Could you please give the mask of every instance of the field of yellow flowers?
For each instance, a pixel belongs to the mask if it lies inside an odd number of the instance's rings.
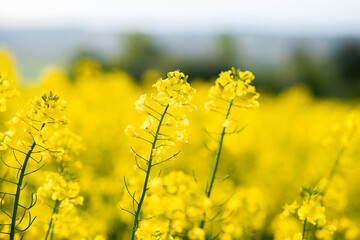
[[[31,85],[22,85],[10,54],[3,49],[0,53],[0,120],[1,126],[0,209],[0,239],[162,239],[220,240],[241,239],[275,239],[279,240],[326,239],[360,239],[360,130],[360,105],[358,101],[314,98],[306,86],[296,86],[276,95],[257,91],[253,73],[234,69],[226,69],[211,81],[194,79],[179,71],[167,73],[147,72],[141,85],[123,71],[103,71],[97,63],[89,59],[79,61],[71,78],[63,69],[54,68],[45,70],[41,78]]]

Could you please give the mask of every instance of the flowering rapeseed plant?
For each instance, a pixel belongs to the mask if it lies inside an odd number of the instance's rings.
[[[302,200],[300,206],[296,200],[291,205],[285,204],[284,210],[280,216],[282,220],[290,215],[302,223],[302,227],[301,231],[299,228],[294,232],[285,234],[293,235],[293,240],[300,239],[302,240],[307,239],[331,239],[337,229],[335,220],[327,218],[325,203],[326,203],[325,198],[329,189],[330,185],[333,181],[335,176],[339,169],[340,161],[354,133],[355,129],[354,121],[352,116],[349,116],[341,130],[341,137],[336,136],[336,139],[340,147],[339,153],[337,155],[327,178],[323,178],[318,182],[316,187],[312,188],[306,187],[302,187],[301,194]],[[327,143],[335,140],[333,139],[326,139]],[[340,195],[340,191],[335,194]],[[279,231],[279,235],[284,234]],[[282,240],[282,237],[278,238]]]
[[[15,233],[23,233],[31,226],[35,219],[31,216],[30,209],[33,208],[37,200],[36,194],[32,194],[31,202],[29,206],[25,206],[20,203],[21,192],[26,186],[25,177],[37,171],[45,165],[41,165],[35,169],[29,170],[31,160],[38,165],[49,156],[61,156],[64,151],[62,148],[54,148],[52,141],[54,131],[66,127],[68,121],[65,115],[66,102],[51,92],[35,98],[9,122],[9,130],[4,133],[1,145],[1,150],[7,150],[13,154],[14,160],[10,163],[3,162],[6,167],[16,170],[15,181],[5,179],[1,179],[16,186],[16,193],[6,192],[2,192],[1,207],[2,212],[6,214],[10,219],[10,223],[1,224],[9,227],[8,232],[4,231],[1,233],[9,234],[11,240],[15,238]],[[12,213],[7,213],[3,206],[6,197],[14,197],[13,204]],[[28,225],[22,229],[20,225],[22,223],[27,212],[28,212]],[[22,128],[22,132],[16,132],[18,123]],[[19,207],[22,211],[22,217],[18,218],[18,213]]]
[[[188,76],[178,71],[168,73],[168,78],[158,80],[153,86],[158,90],[157,94],[151,94],[150,97],[143,94],[135,104],[137,110],[145,113],[148,115],[140,128],[147,136],[150,136],[151,140],[136,132],[135,127],[129,126],[124,130],[126,135],[140,139],[150,144],[150,151],[148,159],[139,153],[132,148],[130,149],[134,155],[137,167],[145,173],[145,178],[139,199],[136,199],[136,192],[131,192],[128,188],[125,179],[125,186],[133,201],[133,212],[126,210],[134,216],[134,220],[131,239],[135,239],[135,234],[141,237],[141,233],[137,233],[140,218],[141,210],[148,188],[148,184],[152,167],[173,159],[178,153],[174,153],[169,156],[168,152],[175,143],[181,141],[187,142],[187,137],[186,133],[183,129],[189,123],[183,110],[192,111],[195,107],[192,102],[195,91],[187,81]]]
[[[209,185],[207,188],[207,195],[210,197],[215,178],[221,152],[223,140],[226,134],[232,134],[241,132],[243,128],[239,126],[238,120],[233,118],[231,114],[232,108],[237,108],[244,109],[257,107],[259,105],[257,100],[260,94],[255,91],[255,87],[249,84],[256,78],[250,71],[242,72],[234,69],[221,73],[215,82],[215,86],[211,87],[209,93],[210,101],[205,103],[205,108],[209,111],[213,111],[221,114],[225,116],[225,120],[222,124],[222,131],[220,134],[219,146],[217,151],[214,169],[210,181]],[[233,129],[227,132],[225,131],[232,128]]]
[[[211,176],[210,181],[206,188],[206,193],[208,197],[210,197],[216,176],[223,143],[225,135],[239,133],[245,128],[241,127],[239,122],[231,113],[232,108],[244,109],[253,108],[259,105],[257,100],[260,94],[255,91],[255,87],[250,84],[255,78],[253,74],[248,71],[244,72],[233,69],[221,73],[215,82],[215,86],[211,86],[209,93],[210,101],[205,103],[206,110],[219,113],[225,117],[224,121],[222,124],[222,129],[221,133],[217,133],[220,137],[217,150],[213,172]],[[204,130],[213,138],[211,131]],[[201,228],[204,228],[205,220],[201,224]]]

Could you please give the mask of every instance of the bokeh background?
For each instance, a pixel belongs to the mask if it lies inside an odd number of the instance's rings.
[[[340,151],[345,150],[325,202],[328,222],[336,225],[337,231],[332,235],[316,239],[360,239],[359,145],[360,93],[360,1],[315,1],[261,0],[245,1],[227,0],[219,1],[189,0],[122,1],[104,0],[100,1],[37,0],[33,1],[7,1],[0,4],[0,71],[7,72],[20,91],[20,95],[8,101],[8,110],[0,115],[2,123],[10,119],[28,101],[42,92],[51,90],[67,101],[71,129],[79,137],[77,147],[82,150],[74,157],[76,162],[73,169],[79,183],[84,202],[74,214],[79,217],[73,225],[62,224],[56,231],[58,239],[129,239],[132,217],[119,209],[119,203],[130,206],[130,199],[124,188],[124,175],[133,189],[139,188],[144,176],[134,168],[133,155],[129,153],[130,145],[147,152],[146,145],[136,140],[125,137],[124,130],[130,124],[138,128],[146,117],[134,111],[134,102],[144,93],[155,92],[151,85],[168,72],[179,69],[189,76],[189,81],[198,92],[194,100],[199,109],[189,115],[189,144],[180,144],[181,153],[177,159],[161,167],[162,182],[179,173],[179,185],[202,192],[211,173],[217,144],[202,130],[220,131],[223,118],[204,111],[204,103],[209,100],[207,93],[219,73],[232,67],[253,72],[256,78],[254,84],[261,95],[259,109],[241,112],[233,117],[248,127],[240,134],[228,136],[225,141],[214,192],[214,203],[222,204],[225,199],[232,199],[227,207],[237,212],[214,228],[219,231],[231,231],[232,239],[292,239],[301,229],[301,222],[278,220],[284,205],[299,199],[299,188],[303,185],[312,187],[328,176]],[[42,239],[52,210],[39,202],[34,212],[38,219],[28,232],[24,239]],[[26,191],[35,192],[46,180],[45,172],[54,170],[54,162],[49,162],[42,173],[34,175]],[[187,208],[200,199],[183,199],[181,194],[179,198]],[[162,200],[155,206],[169,206],[174,202]],[[187,231],[198,223],[189,217]],[[150,200],[143,210],[151,212],[154,206]],[[6,183],[0,182],[1,189],[13,191]],[[7,169],[1,164],[0,175],[5,175]],[[151,177],[157,176],[160,169],[156,169]]]

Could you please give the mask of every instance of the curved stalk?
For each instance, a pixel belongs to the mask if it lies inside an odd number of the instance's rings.
[[[10,240],[14,240],[15,236],[16,225],[17,215],[18,205],[19,207],[20,194],[22,189],[22,185],[25,174],[26,168],[32,152],[36,145],[36,142],[34,141],[26,155],[23,165],[21,166],[21,170],[18,182],[17,183],[17,188],[14,201],[13,210],[12,219],[10,227]]]
[[[148,162],[147,163],[146,177],[145,178],[143,188],[139,202],[137,206],[137,209],[135,213],[132,231],[131,240],[135,240],[135,233],[138,227],[139,222],[139,218],[141,209],[146,193],[147,189],[148,190],[147,186],[149,179],[152,165],[153,155],[153,151],[155,150],[157,141],[158,140],[157,138],[159,134],[162,123],[168,109],[169,105],[167,105],[164,110],[159,121],[156,132],[155,133],[154,138],[151,149]]]

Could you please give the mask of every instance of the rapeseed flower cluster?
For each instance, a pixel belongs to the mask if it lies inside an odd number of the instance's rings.
[[[329,239],[333,235],[336,230],[336,226],[327,219],[326,214],[325,207],[323,201],[324,193],[320,189],[316,188],[313,189],[309,188],[303,187],[301,192],[302,200],[301,204],[299,204],[295,201],[289,205],[285,205],[283,213],[281,214],[281,218],[292,217],[298,220],[302,223],[302,230],[295,233],[293,233],[293,239],[311,239],[314,235],[321,239]]]
[[[56,95],[51,92],[35,98],[26,105],[24,110],[19,111],[15,117],[10,121],[8,123],[8,130],[3,135],[3,140],[1,144],[1,149],[4,150],[9,149],[18,151],[31,149],[31,146],[40,148],[41,150],[35,152],[41,159],[50,157],[51,156],[62,156],[64,151],[62,148],[56,148],[53,143],[53,138],[54,132],[67,127],[68,121],[65,115],[66,104],[65,100],[61,99]],[[22,131],[17,130],[22,126]],[[20,137],[24,137],[25,133],[25,139]]]
[[[211,87],[208,94],[211,100],[205,103],[205,110],[212,111],[220,113],[226,116],[226,118],[222,125],[223,127],[227,127],[234,122],[236,122],[236,119],[232,119],[230,112],[231,108],[234,107],[242,109],[254,108],[259,106],[258,99],[260,95],[255,91],[255,87],[251,83],[255,78],[251,72],[247,71],[245,72],[233,69],[221,73],[215,82],[215,86]]]
[[[42,187],[39,188],[38,193],[40,198],[46,199],[50,199],[54,201],[60,201],[60,202],[65,200],[76,205],[78,204],[82,204],[83,200],[83,197],[79,196],[80,188],[78,183],[73,181],[66,181],[63,176],[58,173],[48,173],[46,179],[47,183]]]

